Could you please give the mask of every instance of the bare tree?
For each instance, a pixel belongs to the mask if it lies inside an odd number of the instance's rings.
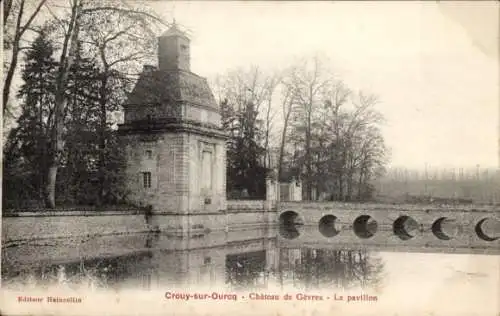
[[[310,200],[313,196],[313,155],[312,151],[313,139],[313,132],[317,111],[323,102],[322,94],[326,86],[332,83],[333,78],[328,73],[323,61],[318,55],[310,60],[307,60],[299,66],[294,68],[290,80],[293,93],[294,112],[293,123],[295,136],[298,137],[303,144],[303,157],[299,167],[301,170],[305,168],[305,199]]]
[[[216,84],[223,114],[223,125],[232,136],[228,144],[228,180],[231,184],[227,187],[235,193],[240,190],[247,189],[249,193],[260,194],[265,190],[264,178],[266,169],[269,167],[270,161],[271,134],[274,115],[272,103],[276,88],[278,84],[278,76],[268,75],[260,71],[259,67],[252,67],[248,70],[237,69],[217,78]],[[252,175],[256,179],[251,179],[248,175]],[[263,179],[257,179],[261,174]]]
[[[3,3],[3,24],[4,28],[6,26],[8,17],[9,17],[10,11],[12,7],[12,0],[5,0]]]
[[[216,83],[219,94],[219,100],[227,99],[229,103],[233,105],[236,112],[242,112],[250,103],[259,115],[255,123],[264,129],[263,142],[263,146],[269,151],[271,128],[274,115],[272,108],[273,96],[279,82],[278,75],[268,75],[264,73],[257,67],[253,66],[247,71],[243,69],[238,69],[231,71],[224,75],[218,77]]]
[[[5,119],[6,115],[10,115],[9,106],[9,97],[13,78],[18,65],[19,54],[22,50],[21,43],[23,37],[28,29],[29,29],[35,18],[39,13],[46,0],[39,0],[37,4],[30,14],[27,11],[27,4],[26,0],[18,0],[14,2],[11,0],[4,1],[4,20],[3,24],[4,28],[4,49],[11,49],[10,63],[6,67],[6,75],[4,79],[3,94],[3,114]]]
[[[288,128],[293,108],[293,98],[292,100],[293,86],[288,81],[287,83],[286,78],[282,80],[282,95],[281,106],[283,118],[283,126],[281,131],[281,135],[279,151],[278,164],[278,179],[281,181],[283,174],[286,138],[287,138]]]
[[[279,77],[275,75],[267,78],[265,87],[266,91],[265,103],[264,124],[264,147],[266,154],[267,152],[266,158],[265,165],[266,169],[271,167],[271,137],[276,113],[273,109],[273,97],[277,88],[280,83]]]
[[[82,1],[76,0],[72,0],[71,4],[72,6],[68,26],[64,35],[63,45],[59,61],[59,68],[56,80],[55,107],[54,114],[54,124],[51,135],[51,149],[49,153],[49,157],[46,193],[46,206],[54,209],[55,205],[56,182],[59,163],[63,154],[64,146],[62,137],[63,131],[64,110],[65,110],[67,99],[65,94],[69,71],[74,61],[76,54],[79,29],[79,20],[81,17]]]
[[[108,113],[118,110],[124,100],[127,84],[133,82],[134,77],[128,74],[137,73],[142,64],[152,56],[156,47],[156,34],[150,29],[158,20],[148,12],[138,9],[132,10],[121,7],[119,3],[115,6],[105,9],[87,9],[82,27],[83,31],[81,41],[88,46],[87,51],[96,56],[100,63],[101,73],[99,78],[100,84],[98,95],[100,107],[99,150],[99,202],[103,202],[105,192],[106,170],[106,143],[108,127]]]
[[[356,186],[358,187],[358,198],[367,194],[361,193],[367,190],[368,183],[375,174],[374,170],[384,164],[386,150],[379,127],[383,118],[374,108],[377,100],[374,96],[361,93],[354,94],[339,81],[336,85],[332,86],[328,93],[328,97],[325,107],[326,114],[323,125],[326,132],[326,146],[323,152],[325,156],[324,163],[318,171],[327,177],[333,176],[334,182],[334,198],[340,200],[351,200]],[[357,174],[359,182],[354,179]],[[329,183],[325,178],[323,182]]]
[[[284,127],[282,133],[281,167],[283,163],[286,144],[291,142],[295,147],[290,167],[299,170],[305,180],[305,199],[320,198],[320,194],[327,195],[322,197],[338,200],[351,200],[355,197],[364,198],[373,190],[369,183],[384,164],[386,151],[379,127],[383,117],[374,108],[378,100],[372,95],[360,92],[355,94],[344,83],[329,72],[324,62],[317,57],[293,68],[284,82],[285,101],[289,90],[291,98],[291,108],[284,105]],[[288,119],[291,127],[290,135],[287,135]],[[318,194],[314,197],[313,190]]]
[[[84,37],[79,35],[82,30],[86,30],[83,26],[89,27],[85,22],[91,21],[96,18],[95,14],[99,14],[104,15],[112,13],[146,16],[160,22],[162,20],[146,12],[139,13],[133,8],[122,6],[113,5],[108,2],[97,4],[93,2],[85,0],[71,0],[70,13],[68,19],[59,19],[54,14],[54,24],[62,26],[62,35],[63,41],[59,63],[59,68],[56,83],[54,120],[54,126],[51,138],[51,149],[49,157],[49,164],[47,180],[46,197],[46,203],[47,207],[51,208],[55,207],[55,193],[57,172],[64,148],[62,137],[64,116],[67,100],[65,92],[66,91],[69,71],[73,63],[81,41]],[[122,30],[114,30],[113,34],[109,33],[98,41],[98,50],[101,56],[101,62],[103,57],[109,74],[111,66],[115,65],[122,61],[122,57],[111,62],[106,59],[106,45],[133,28],[129,26]],[[103,97],[102,103],[104,106],[107,101],[103,90],[101,95]],[[104,123],[106,119],[106,112],[104,110],[101,117]],[[85,34],[93,33],[91,30]],[[136,22],[140,20],[137,17]],[[102,85],[106,88],[106,84]]]

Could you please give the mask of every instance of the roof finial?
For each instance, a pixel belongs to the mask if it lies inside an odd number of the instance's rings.
[[[174,1],[173,6],[172,14],[173,16],[173,22],[172,27],[176,27],[176,21],[175,17],[176,5]]]

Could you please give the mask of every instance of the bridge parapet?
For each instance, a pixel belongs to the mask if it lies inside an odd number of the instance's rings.
[[[466,204],[445,204],[441,205],[429,204],[394,204],[372,203],[354,203],[332,202],[300,201],[287,201],[285,202],[279,202],[280,209],[287,208],[297,208],[318,210],[319,209],[328,210],[335,209],[358,210],[383,211],[388,210],[398,210],[403,209],[412,211],[413,210],[448,210],[452,211],[455,210],[475,212],[500,212],[500,206],[494,206],[474,205]]]
[[[257,210],[262,210],[262,212],[265,208],[266,202],[265,200],[227,200],[227,209],[228,211],[232,211]]]
[[[443,249],[462,249],[462,253],[474,250],[486,253],[500,253],[500,210],[493,208],[481,208],[450,206],[444,207],[413,205],[355,204],[339,203],[279,203],[278,219],[281,224],[292,228],[282,233],[280,238],[287,243],[339,246],[343,245],[355,248],[378,246],[388,248],[394,247],[401,250],[409,248],[422,249],[428,248]]]

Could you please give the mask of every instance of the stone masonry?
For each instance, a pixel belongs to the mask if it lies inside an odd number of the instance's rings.
[[[200,77],[190,72],[189,38],[175,26],[160,36],[158,50],[159,68],[152,66],[146,66],[127,102],[124,106],[125,122],[119,128],[120,133],[126,147],[127,163],[127,186],[130,192],[129,199],[131,203],[140,206],[150,206],[154,214],[189,215],[211,214],[226,210],[226,180],[225,176],[226,162],[225,135],[221,129],[221,119],[218,106],[205,78]]]

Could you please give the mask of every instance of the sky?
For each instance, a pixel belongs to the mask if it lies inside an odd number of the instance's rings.
[[[357,2],[269,1],[265,2],[211,1],[147,1],[148,6],[168,21],[174,19],[191,34],[191,71],[212,81],[218,75],[234,69],[255,65],[265,72],[271,72],[290,66],[298,59],[319,54],[328,58],[332,68],[352,89],[366,91],[378,95],[380,102],[376,107],[387,119],[382,132],[391,151],[391,167],[423,168],[428,167],[500,167],[500,159],[499,14],[499,2],[465,1],[420,2],[414,1]]]
[[[392,166],[423,168],[425,164],[437,167],[499,166],[499,67],[498,40],[499,4],[494,2],[383,2],[227,2],[151,1],[150,6],[167,19],[172,17],[191,32],[191,71],[210,79],[231,69],[256,65],[265,72],[291,65],[296,59],[320,53],[330,60],[333,68],[351,88],[376,93],[382,102],[377,106],[387,120],[383,130],[386,141],[391,150]]]

